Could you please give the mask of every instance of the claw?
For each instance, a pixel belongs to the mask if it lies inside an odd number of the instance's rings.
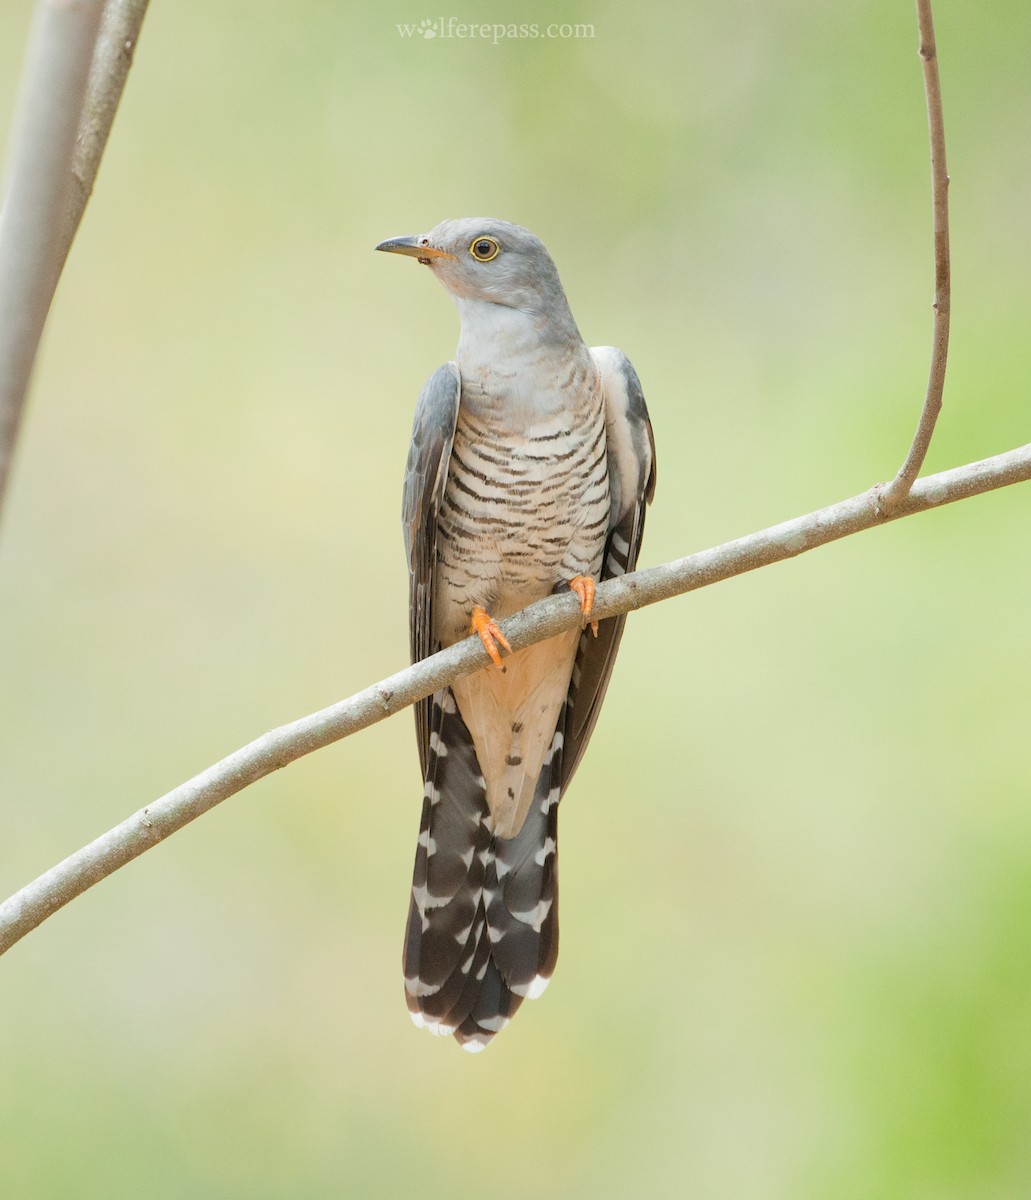
[[[470,634],[474,633],[478,634],[487,653],[496,667],[503,671],[505,670],[498,647],[499,643],[507,652],[511,653],[511,646],[496,622],[482,607],[477,606],[472,609],[470,628]]]
[[[589,622],[594,637],[598,636],[598,621],[590,619],[593,609],[596,584],[590,576],[577,576],[568,582],[570,589],[579,597],[582,615],[582,628],[586,629]]]

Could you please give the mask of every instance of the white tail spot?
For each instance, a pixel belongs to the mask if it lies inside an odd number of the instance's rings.
[[[428,986],[418,977],[406,977],[404,981],[406,992],[411,996],[416,997],[433,995],[439,990],[439,986],[435,987]],[[427,1018],[420,1012],[418,1016],[413,1012],[413,1019],[418,1026],[433,1018]]]
[[[423,884],[412,887],[412,897],[419,913],[424,915],[426,910],[446,905],[451,897],[435,897],[429,891],[427,885]]]
[[[528,999],[536,999],[540,997],[550,982],[550,978],[544,977],[540,975],[536,975],[527,985],[510,985],[511,991]]]
[[[558,803],[560,797],[558,787],[554,787],[549,792],[540,806],[540,810],[542,814],[547,814],[554,805]]]
[[[540,932],[544,921],[550,911],[553,903],[552,899],[540,900],[531,910],[512,912],[512,916],[523,923],[531,926],[535,932]]]
[[[548,837],[543,845],[534,855],[534,861],[538,866],[543,866],[548,856],[554,853],[556,849],[556,843],[554,838]]]

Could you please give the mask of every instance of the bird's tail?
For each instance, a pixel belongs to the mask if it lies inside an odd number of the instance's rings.
[[[540,996],[554,969],[558,951],[557,826],[563,735],[557,732],[545,761],[531,808],[518,834],[508,839],[495,835],[487,803],[486,788],[472,740],[449,689],[433,696],[424,798],[403,960],[408,1007],[416,1024],[439,1034],[453,1034],[465,1050],[481,1050],[508,1022],[524,998]]]

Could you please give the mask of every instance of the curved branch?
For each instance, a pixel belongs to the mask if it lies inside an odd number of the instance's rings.
[[[236,792],[285,765],[394,714],[485,664],[482,643],[474,636],[331,706],[265,734],[139,811],[35,880],[0,905],[0,955],[69,901]],[[627,612],[772,564],[877,525],[1031,478],[1031,445],[919,480],[890,516],[878,504],[877,489],[706,551],[599,584],[593,611],[601,619]],[[547,598],[502,623],[514,651],[573,627],[580,619],[579,601],[570,593]]]
[[[147,0],[67,0],[40,0],[32,30],[8,170],[9,189],[0,219],[0,507],[4,496],[33,365],[57,283],[91,191],[121,93]]]
[[[919,53],[922,63],[929,132],[932,185],[933,235],[935,266],[935,290],[931,361],[925,399],[914,438],[906,458],[893,480],[880,490],[880,504],[886,513],[897,507],[910,491],[923,465],[942,405],[949,339],[951,296],[951,281],[948,212],[948,185],[944,124],[931,0],[916,0],[920,42]]]

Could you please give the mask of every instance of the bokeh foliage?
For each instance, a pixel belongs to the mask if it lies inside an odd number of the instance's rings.
[[[830,502],[891,476],[915,426],[930,345],[931,249],[925,119],[911,3],[735,0],[670,6],[574,0],[562,10],[480,0],[460,21],[593,23],[591,40],[402,39],[394,27],[431,12],[315,0],[181,5],[154,0],[101,175],[48,326],[0,542],[0,890],[7,893],[144,803],[268,727],[344,696],[405,662],[405,579],[398,524],[400,478],[418,387],[453,347],[457,320],[440,288],[413,264],[371,254],[375,241],[481,211],[530,225],[552,248],[586,338],[626,349],[644,380],[659,443],[659,485],[643,561],[660,562]],[[398,968],[420,794],[411,721],[402,716],[267,779],[76,902],[0,962],[0,1196],[57,1198],[358,1196],[847,1200],[1026,1196],[1031,1172],[1031,628],[1030,493],[1023,486],[894,525],[634,616],[603,719],[563,811],[563,955],[550,992],[476,1059],[410,1028]],[[953,466],[1031,439],[1030,8],[1021,0],[939,5],[937,15],[953,186],[954,337],[946,404],[928,468]],[[0,6],[0,126],[7,126],[31,4]]]

